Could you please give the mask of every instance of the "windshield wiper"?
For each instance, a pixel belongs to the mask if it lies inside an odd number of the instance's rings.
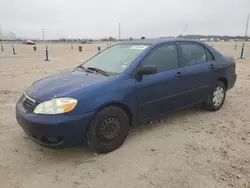
[[[106,76],[110,76],[111,74],[98,68],[94,67],[86,67],[87,70],[89,70],[97,72],[102,74]]]
[[[94,73],[93,72],[92,70],[89,70],[83,66],[79,66],[75,68],[78,68],[90,73]]]

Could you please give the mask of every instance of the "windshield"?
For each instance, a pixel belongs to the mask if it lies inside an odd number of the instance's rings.
[[[117,74],[123,72],[148,46],[149,45],[145,45],[125,44],[119,44],[121,45],[116,45],[106,50],[89,60],[85,63],[82,66],[86,68],[90,67],[92,68],[96,68],[103,71],[108,72],[106,73]]]

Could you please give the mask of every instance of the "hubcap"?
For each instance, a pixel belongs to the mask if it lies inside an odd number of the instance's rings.
[[[120,122],[117,118],[113,117],[108,117],[110,118],[105,119],[102,123],[99,128],[98,135],[100,141],[105,144],[108,144],[119,136],[120,128]]]
[[[221,105],[224,99],[225,94],[224,89],[223,87],[219,86],[214,90],[213,97],[213,102],[214,106],[218,107],[219,106]]]

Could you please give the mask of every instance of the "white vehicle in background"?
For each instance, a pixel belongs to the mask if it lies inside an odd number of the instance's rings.
[[[35,45],[36,43],[30,40],[26,40],[28,41],[24,41],[23,44],[30,45]]]
[[[214,38],[210,38],[209,41],[211,42],[215,42],[215,39]]]

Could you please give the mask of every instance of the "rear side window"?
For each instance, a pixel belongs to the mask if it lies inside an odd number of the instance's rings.
[[[205,50],[201,45],[189,43],[184,43],[186,44],[180,44],[180,47],[182,51],[183,57],[183,62],[184,66],[188,66],[205,62],[207,61],[206,55],[206,51]]]
[[[215,60],[214,57],[211,52],[207,49],[206,48],[207,61],[211,61]]]
[[[179,68],[179,64],[178,53],[177,48],[175,44],[169,44],[165,45],[158,47],[150,54],[146,58],[142,63],[142,66],[149,65],[153,65],[157,67],[158,72],[163,72],[165,71]]]

